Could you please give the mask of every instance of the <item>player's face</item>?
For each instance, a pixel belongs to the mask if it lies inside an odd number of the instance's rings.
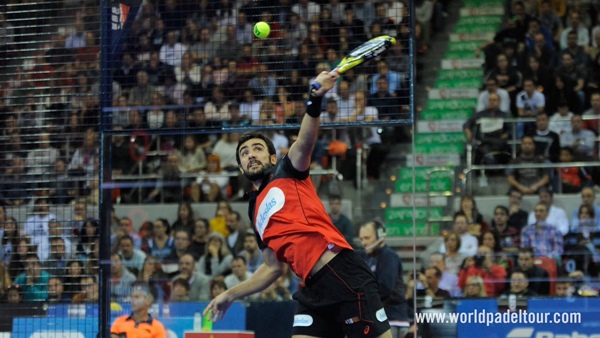
[[[266,143],[262,139],[254,138],[256,139],[251,139],[245,142],[239,147],[240,167],[240,171],[245,175],[248,180],[253,181],[261,180],[264,176],[265,170],[273,166],[276,162],[276,155],[270,155]]]

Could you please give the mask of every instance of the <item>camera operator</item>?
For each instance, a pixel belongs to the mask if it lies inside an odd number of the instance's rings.
[[[406,298],[413,298],[414,288],[417,287],[416,293],[417,297],[422,297],[429,296],[433,298],[439,298],[446,299],[451,298],[450,293],[446,290],[439,288],[439,283],[443,272],[438,267],[428,267],[424,273],[418,272],[416,278],[411,272],[407,286]]]
[[[484,287],[488,297],[494,297],[500,295],[504,289],[505,285],[505,281],[507,274],[505,268],[494,263],[493,253],[491,249],[484,246],[480,246],[477,251],[476,255],[466,259],[464,265],[459,274],[459,287],[464,290],[468,278],[472,276],[478,276],[482,278],[484,282]]]

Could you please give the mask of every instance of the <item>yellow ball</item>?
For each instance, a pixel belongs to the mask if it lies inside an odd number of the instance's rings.
[[[270,28],[269,24],[263,21],[261,21],[256,23],[253,30],[256,37],[261,38],[267,38],[270,32]]]

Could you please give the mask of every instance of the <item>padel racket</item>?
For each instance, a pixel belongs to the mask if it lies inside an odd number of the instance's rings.
[[[351,51],[347,56],[342,59],[335,69],[330,72],[335,73],[342,74],[351,69],[365,62],[378,56],[387,50],[396,43],[396,39],[388,35],[383,35],[371,39]],[[320,84],[315,82],[310,85],[316,90],[320,89]]]

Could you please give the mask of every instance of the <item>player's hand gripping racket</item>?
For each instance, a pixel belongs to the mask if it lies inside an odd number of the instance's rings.
[[[378,56],[387,50],[396,43],[396,39],[388,35],[383,35],[371,39],[351,51],[347,56],[342,59],[335,69],[330,72],[335,73],[342,74],[351,69],[365,62]],[[322,86],[317,82],[315,82],[310,84],[314,90],[318,90]]]

